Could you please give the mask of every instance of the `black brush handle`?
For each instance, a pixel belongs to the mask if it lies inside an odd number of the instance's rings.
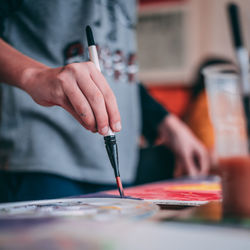
[[[115,177],[119,177],[120,176],[119,169],[118,150],[118,149],[116,141],[116,138],[113,134],[112,136],[105,136],[104,139],[107,152],[112,166],[114,170]]]
[[[228,15],[231,27],[231,32],[233,41],[236,48],[241,47],[243,47],[243,44],[241,32],[241,28],[239,16],[239,10],[237,5],[232,3],[228,5]]]
[[[95,45],[95,43],[91,27],[88,25],[85,30],[86,30],[86,34],[88,43],[88,47],[89,46]]]

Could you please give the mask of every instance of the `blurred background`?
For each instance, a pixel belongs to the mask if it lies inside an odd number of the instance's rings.
[[[235,62],[235,58],[234,51],[232,46],[231,37],[226,9],[227,4],[233,2],[239,5],[244,42],[249,51],[250,43],[250,0],[236,0],[232,1],[226,0],[139,0],[139,22],[137,27],[138,49],[138,55],[140,70],[139,78],[146,86],[154,97],[169,110],[180,117],[184,117],[192,95],[192,89],[195,81],[197,69],[206,58],[220,58]]]

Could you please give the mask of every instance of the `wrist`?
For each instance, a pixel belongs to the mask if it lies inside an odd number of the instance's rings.
[[[164,140],[169,142],[175,137],[176,133],[179,129],[181,129],[180,125],[180,121],[176,116],[172,114],[169,114],[165,116],[165,117],[159,125],[158,128],[158,136],[164,138]]]
[[[158,130],[161,130],[162,128],[166,129],[166,128],[170,129],[174,127],[175,127],[176,123],[177,119],[178,120],[175,115],[171,114],[169,114],[165,116],[161,122],[158,127]]]
[[[30,87],[31,89],[32,84],[36,82],[39,75],[43,70],[47,68],[46,65],[45,67],[41,67],[29,68],[24,69],[21,75],[20,85],[18,87],[27,92],[29,92]]]

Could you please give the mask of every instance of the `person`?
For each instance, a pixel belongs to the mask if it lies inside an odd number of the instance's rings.
[[[207,98],[205,86],[205,80],[202,72],[204,68],[210,66],[214,66],[222,64],[232,64],[232,62],[228,59],[217,56],[210,56],[203,59],[199,65],[196,71],[193,83],[190,85],[192,85],[190,97],[190,101],[182,118],[182,119],[189,127],[196,136],[206,147],[211,152],[214,148],[214,136],[213,127],[209,115],[208,103]]]
[[[217,56],[210,56],[203,59],[199,65],[196,71],[194,79],[191,90],[190,101],[182,118],[183,122],[184,121],[194,134],[203,144],[207,149],[209,154],[209,158],[210,166],[209,174],[218,175],[219,171],[216,162],[216,158],[214,149],[215,145],[215,138],[213,126],[210,118],[208,104],[207,96],[205,86],[205,81],[203,71],[206,67],[210,66],[214,66],[224,64],[233,64],[229,59]]]
[[[134,184],[139,156],[138,139],[142,131],[150,131],[151,137],[160,137],[165,145],[177,154],[178,161],[189,176],[205,175],[208,170],[207,152],[204,147],[178,118],[170,114],[151,98],[144,87],[138,84],[136,76],[137,71],[135,37],[136,1],[106,0],[74,0],[63,1],[57,0],[45,1],[39,0],[32,4],[28,1],[14,0],[10,1],[2,1],[0,12],[1,37],[0,44],[0,70],[1,94],[0,164],[0,202],[38,199],[55,198],[94,192],[100,189],[114,187],[115,180],[104,145],[102,135],[106,135],[109,125],[116,134],[119,150],[120,171],[123,182],[128,185]],[[102,73],[88,60],[87,45],[84,29],[87,24],[92,27],[97,44]]]

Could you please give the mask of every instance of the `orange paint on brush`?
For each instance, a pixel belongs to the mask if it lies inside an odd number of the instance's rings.
[[[117,178],[116,176],[116,181],[119,191],[121,198],[125,197],[124,196],[124,192],[123,188],[122,183],[119,176]]]

